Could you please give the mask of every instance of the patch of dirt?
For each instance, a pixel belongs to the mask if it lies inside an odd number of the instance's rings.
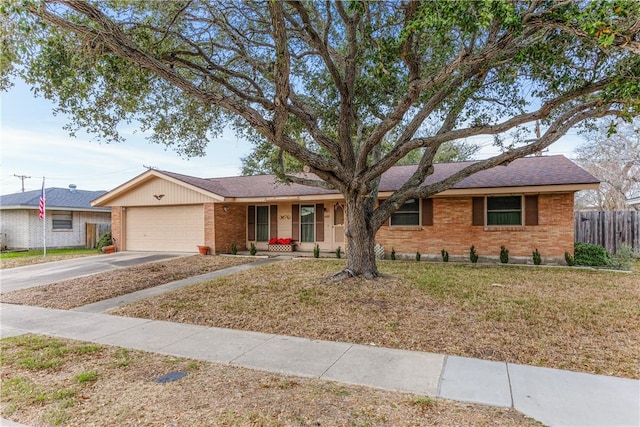
[[[113,310],[110,314],[262,332],[477,358],[640,379],[640,356],[636,348],[640,340],[640,296],[638,292],[639,275],[581,270],[493,266],[489,267],[402,262],[379,263],[385,277],[370,281],[354,277],[335,284],[330,276],[345,265],[336,261],[293,260],[265,266],[154,297]]]
[[[150,263],[131,267],[117,269],[84,277],[77,278],[46,285],[0,294],[0,301],[10,303],[36,306],[59,309],[71,309],[95,302],[134,292],[185,278],[255,261],[255,259],[246,257],[208,256],[195,255]]]
[[[266,373],[247,369],[91,344],[74,341],[33,336],[2,339],[2,364],[0,372],[3,386],[3,398],[0,404],[3,417],[28,425],[105,426],[123,425],[168,426],[278,426],[286,425],[319,426],[358,425],[381,426],[453,425],[470,426],[541,426],[537,422],[511,409],[468,404],[319,380]],[[24,368],[20,362],[28,351],[42,351],[51,346],[61,363],[54,368],[34,370]],[[153,380],[172,371],[185,371],[187,376],[175,382],[159,383]],[[92,371],[94,380],[79,382],[79,374]]]

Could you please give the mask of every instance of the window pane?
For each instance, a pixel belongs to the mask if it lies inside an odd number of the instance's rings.
[[[56,212],[52,214],[52,226],[53,230],[73,230],[72,219],[72,212],[68,212]]]
[[[410,199],[403,204],[393,215],[392,213],[390,224],[393,226],[416,226],[420,225],[419,216],[419,199]]]
[[[256,240],[262,242],[269,240],[269,206],[257,206],[256,219]]]
[[[315,206],[311,205],[303,205],[300,207],[300,211],[301,219],[300,217],[301,229],[301,242],[315,242],[314,230],[315,232]]]
[[[521,225],[521,212],[488,212],[487,219],[487,225]]]
[[[508,196],[506,197],[487,197],[487,211],[502,210],[521,210],[521,196]]]
[[[522,225],[522,200],[521,196],[507,196],[503,197],[487,197],[487,225]]]
[[[419,212],[419,201],[416,199],[411,199],[409,200],[408,200],[399,208],[397,212]]]
[[[400,226],[405,225],[419,225],[419,213],[394,213],[391,218],[391,226],[398,225]]]

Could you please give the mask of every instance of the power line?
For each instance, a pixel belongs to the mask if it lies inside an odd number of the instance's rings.
[[[21,179],[22,184],[21,186],[23,194],[25,190],[24,183],[25,179],[30,179],[31,177],[32,176],[20,175],[14,174],[13,176],[18,178]]]

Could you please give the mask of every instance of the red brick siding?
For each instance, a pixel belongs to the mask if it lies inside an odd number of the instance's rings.
[[[115,241],[116,250],[118,251],[125,250],[124,244],[124,240],[122,218],[122,207],[116,206],[111,206],[111,227],[112,237]]]
[[[215,203],[206,203],[203,205],[204,219],[204,245],[209,246],[212,253],[215,253]]]
[[[472,226],[472,197],[448,198],[434,198],[433,209],[433,217],[434,225],[415,228],[391,228],[384,226],[377,233],[376,239],[389,253],[393,247],[397,252],[412,254],[418,251],[422,254],[438,255],[443,247],[452,255],[467,255],[470,246],[474,245],[480,255],[491,256],[498,256],[502,245],[506,246],[512,256],[529,257],[536,247],[544,257],[563,257],[565,251],[572,251],[574,239],[573,216],[573,193],[540,195],[538,199],[538,216],[539,226],[497,227]]]
[[[217,253],[230,253],[232,243],[236,243],[238,250],[246,250],[246,206],[241,204],[227,204],[216,203],[214,204],[205,204],[205,240],[210,247],[213,248],[212,252]],[[225,206],[227,207],[227,212],[223,211]],[[210,212],[213,211],[213,216]]]

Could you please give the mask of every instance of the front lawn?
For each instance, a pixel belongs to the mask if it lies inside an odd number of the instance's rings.
[[[386,277],[379,280],[350,279],[339,283],[332,282],[328,276],[344,267],[344,262],[321,260],[292,260],[277,263],[182,289],[114,310],[114,314],[297,336],[471,357],[634,378],[639,378],[640,311],[639,274],[578,269],[401,262],[383,261],[378,265]]]
[[[65,259],[81,257],[101,254],[97,249],[77,249],[48,249],[45,257],[42,250],[36,250],[13,252],[6,252],[0,253],[0,268],[2,269],[11,268],[47,262],[57,261]]]

